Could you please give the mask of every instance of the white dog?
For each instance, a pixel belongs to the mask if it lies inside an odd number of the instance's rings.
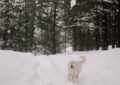
[[[78,61],[74,61],[74,60],[69,62],[68,65],[68,79],[71,80],[77,79],[79,75],[80,71],[82,67],[82,64],[84,64],[86,60],[84,56],[81,56],[79,60]]]

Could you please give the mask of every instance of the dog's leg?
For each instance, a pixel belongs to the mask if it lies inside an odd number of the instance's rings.
[[[76,77],[77,80],[79,75],[79,74],[77,74]]]
[[[77,70],[76,79],[78,79],[79,75],[79,70]]]
[[[75,79],[75,75],[72,73],[73,74],[69,74],[68,77],[69,81],[71,81]]]
[[[68,75],[68,79],[71,81],[73,78],[73,76],[70,72]]]
[[[71,75],[69,73],[68,78],[70,81],[71,79]]]
[[[77,75],[73,74],[72,73],[71,80],[74,80],[76,76]]]

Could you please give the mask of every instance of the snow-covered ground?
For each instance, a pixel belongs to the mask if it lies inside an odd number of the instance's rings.
[[[37,56],[33,56],[33,54],[29,53],[24,53],[9,51],[4,51],[0,50],[0,85],[120,85],[120,49],[115,49],[111,50],[111,49],[107,51],[97,51],[79,52],[74,52],[70,51],[66,53],[64,53],[53,55],[47,56],[43,55]],[[68,81],[67,76],[67,64],[70,60],[77,59],[82,55],[83,55],[86,57],[87,61],[85,65],[83,67],[78,80],[72,81]]]

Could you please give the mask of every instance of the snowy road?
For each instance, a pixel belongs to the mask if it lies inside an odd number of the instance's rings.
[[[70,52],[53,55],[47,56],[43,55],[39,56],[33,56],[32,54],[28,53],[24,53],[9,51],[4,51],[0,50],[0,85],[120,85],[120,62],[120,49],[112,49],[114,50],[104,51],[99,51],[81,52]],[[80,55],[84,55],[86,57],[87,61],[85,65],[83,67],[78,80],[72,81],[68,81],[67,76],[67,64],[70,60],[77,59],[78,59]]]

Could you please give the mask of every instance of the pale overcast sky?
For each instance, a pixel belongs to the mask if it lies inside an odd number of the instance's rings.
[[[75,5],[76,4],[76,0],[71,0],[71,7]]]

